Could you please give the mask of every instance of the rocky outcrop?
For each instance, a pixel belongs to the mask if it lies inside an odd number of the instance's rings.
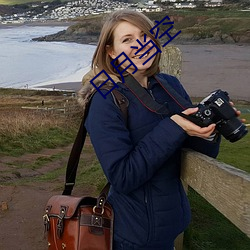
[[[42,37],[32,39],[35,41],[63,41],[80,43],[84,44],[97,43],[99,35],[101,28],[102,27],[101,22],[96,22],[95,23],[93,19],[87,19],[72,25],[65,30],[59,32],[55,34],[49,35]]]
[[[178,16],[170,16],[170,20],[174,22],[174,29],[172,29],[173,35],[181,29],[181,33],[174,40],[175,42],[184,43],[188,42],[203,43],[243,43],[250,44],[250,31],[248,27],[250,27],[250,19],[245,18],[242,22],[238,19],[232,18],[210,18],[206,16],[195,16],[197,17],[189,16]],[[70,26],[67,30],[61,31],[55,34],[33,39],[36,41],[63,41],[80,43],[85,44],[93,44],[97,43],[101,28],[103,23],[100,16],[82,20],[76,24]],[[152,17],[153,21],[156,17]],[[160,19],[161,15],[157,18]]]
[[[67,30],[63,30],[65,31],[61,31],[55,34],[49,35],[47,35],[43,37],[34,38],[33,41],[48,41],[46,42],[55,41],[59,41],[74,42],[82,44],[96,44],[98,40],[99,35],[89,35],[84,32],[67,32]]]

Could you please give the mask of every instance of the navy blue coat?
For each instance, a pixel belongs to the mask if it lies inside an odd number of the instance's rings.
[[[183,129],[168,117],[151,112],[141,104],[124,84],[119,84],[118,90],[127,97],[129,101],[127,126],[121,112],[115,104],[110,93],[105,100],[97,91],[92,100],[88,116],[85,124],[100,163],[108,180],[112,184],[108,200],[115,211],[114,230],[114,240],[121,242],[132,244],[137,247],[132,249],[169,249],[165,247],[171,245],[176,237],[187,227],[190,221],[190,210],[189,203],[180,180],[180,169],[181,151],[182,147],[188,147],[213,157],[217,156],[220,142],[211,142],[195,137],[188,136]],[[148,90],[154,99],[163,104],[167,105],[172,114],[181,112],[180,108],[153,78],[149,78],[149,85]],[[190,101],[189,97],[176,77],[160,73],[161,77],[165,77],[175,90],[186,99]]]

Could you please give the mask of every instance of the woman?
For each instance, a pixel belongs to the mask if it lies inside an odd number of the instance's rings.
[[[178,115],[182,110],[163,89],[154,76],[158,76],[168,81],[171,86],[184,98],[190,103],[189,97],[180,83],[175,77],[164,74],[159,74],[159,67],[160,53],[154,54],[156,50],[154,47],[140,59],[141,55],[150,48],[150,44],[136,55],[137,48],[131,48],[139,45],[137,39],[145,44],[144,33],[160,48],[159,43],[149,31],[153,27],[153,23],[141,13],[127,10],[115,11],[104,24],[92,63],[92,71],[83,79],[84,87],[80,92],[82,97],[82,102],[86,103],[90,95],[95,89],[89,81],[104,69],[108,75],[118,83],[118,89],[129,101],[127,122],[114,101],[110,93],[105,100],[97,91],[93,96],[85,126],[89,134],[98,158],[111,187],[108,199],[114,210],[115,215],[114,226],[114,250],[169,250],[174,248],[174,240],[188,225],[190,221],[190,209],[188,201],[180,180],[181,151],[182,147],[188,147],[213,157],[217,157],[219,146],[219,136],[213,141],[207,140],[214,133],[215,124],[202,128]],[[130,73],[151,95],[158,103],[168,106],[169,114],[156,114],[145,108],[125,84],[121,83],[121,76],[111,64],[112,60],[116,59],[123,51],[133,63],[125,62],[120,66],[124,69],[128,67],[125,73]],[[197,108],[188,108],[182,112],[187,115],[197,112]],[[96,78],[95,85],[101,85],[105,79]],[[143,64],[151,55],[155,55],[151,60]],[[118,58],[117,64],[121,63],[125,58]],[[135,65],[138,70],[134,73]],[[108,90],[101,90],[105,94]]]

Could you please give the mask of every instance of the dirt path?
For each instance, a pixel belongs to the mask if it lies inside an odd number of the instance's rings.
[[[2,157],[0,160],[0,221],[0,250],[43,250],[47,249],[47,242],[44,236],[43,222],[42,217],[44,213],[44,208],[49,197],[55,194],[61,194],[64,182],[64,171],[51,181],[34,181],[39,177],[43,176],[49,172],[61,168],[66,165],[71,146],[54,149],[46,149],[38,154],[28,154],[18,158],[12,157]],[[34,169],[29,168],[31,165],[36,163],[39,159],[49,159],[53,156],[57,156],[61,154],[61,157]],[[74,190],[74,194],[84,195],[87,190]],[[5,208],[7,203],[8,209]],[[83,157],[89,157],[88,155]]]
[[[42,218],[44,205],[48,199],[54,192],[51,191],[51,188],[43,183],[44,184],[35,184],[31,186],[0,186],[0,192],[1,200],[7,201],[8,206],[8,210],[0,212],[0,249],[3,250],[42,250],[47,249],[46,242],[43,236],[43,225]]]

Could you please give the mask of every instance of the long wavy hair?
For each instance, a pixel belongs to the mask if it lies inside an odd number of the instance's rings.
[[[101,31],[96,49],[94,53],[90,71],[84,76],[82,81],[83,85],[82,89],[79,91],[80,103],[84,105],[89,96],[95,89],[89,81],[94,78],[97,74],[103,70],[116,82],[121,81],[121,76],[117,73],[115,69],[111,64],[112,59],[107,52],[107,48],[113,48],[114,35],[114,31],[119,24],[124,21],[128,22],[136,26],[141,30],[160,48],[161,46],[159,40],[154,37],[150,32],[150,29],[154,27],[154,25],[152,21],[142,13],[131,10],[118,10],[107,16],[104,24]],[[159,63],[161,54],[157,53],[151,66],[145,72],[145,76],[151,76],[159,72]],[[94,82],[97,86],[107,79],[105,78],[104,80],[100,74]]]

